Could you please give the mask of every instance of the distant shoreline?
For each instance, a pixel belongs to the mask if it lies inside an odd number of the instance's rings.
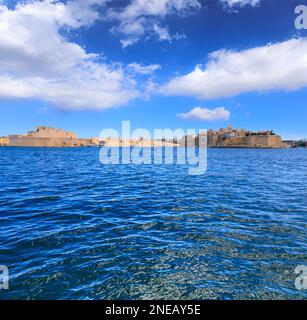
[[[39,149],[87,149],[85,148],[92,149],[98,149],[103,147],[105,146],[67,146],[63,147],[57,146],[1,146],[0,144],[0,149],[21,149],[25,148],[26,149],[34,148]],[[236,147],[236,146],[225,146],[221,147],[206,147],[209,149],[249,149],[253,150],[254,149],[275,150],[288,149],[302,149],[307,148],[303,146],[291,147],[278,147],[280,148],[274,147],[276,148],[268,147],[253,147],[245,146],[247,147],[240,146]],[[132,146],[106,146],[109,148],[132,148],[136,147],[145,148],[191,148],[188,146],[163,146],[159,147],[153,146],[139,146],[136,145]],[[199,146],[195,146],[195,148],[200,148]]]
[[[35,131],[30,131],[26,134],[18,135],[11,135],[4,137],[0,137],[0,147],[53,147],[51,148],[76,147],[140,147],[145,148],[156,147],[193,147],[201,145],[210,148],[253,148],[262,149],[304,147],[306,147],[306,141],[294,141],[290,140],[286,141],[282,140],[281,136],[277,135],[271,130],[259,131],[255,132],[243,129],[235,129],[230,125],[226,128],[222,128],[217,131],[210,129],[206,132],[203,132],[196,135],[186,135],[179,137],[170,138],[152,139],[143,137],[126,139],[117,137],[93,138],[78,138],[76,133],[59,129],[42,126],[38,126]]]

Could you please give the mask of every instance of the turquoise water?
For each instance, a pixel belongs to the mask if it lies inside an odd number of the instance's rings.
[[[208,149],[208,172],[203,176],[189,176],[185,165],[101,165],[98,158],[99,149],[93,148],[0,148],[0,265],[8,265],[10,274],[10,290],[0,290],[0,299],[256,299],[298,299],[307,298],[307,291],[298,291],[294,285],[295,275],[294,270],[297,265],[307,264],[307,189],[306,185],[307,149],[268,150],[262,149]]]

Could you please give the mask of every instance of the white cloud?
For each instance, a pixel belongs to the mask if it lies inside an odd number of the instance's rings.
[[[79,26],[88,26],[92,24],[97,20],[102,18],[99,13],[98,7],[103,7],[111,0],[68,0],[66,5],[67,9],[71,14],[77,22]]]
[[[121,10],[117,11],[113,10],[109,12],[110,15],[117,16],[120,21],[134,21],[140,17],[150,16],[163,17],[169,14],[179,14],[184,15],[191,12],[191,10],[197,10],[201,8],[200,2],[196,0],[131,0],[130,4]]]
[[[222,3],[229,7],[233,7],[238,6],[242,7],[248,5],[255,6],[259,4],[261,0],[220,0]]]
[[[93,72],[83,71],[77,71],[68,78],[64,79],[49,79],[37,77],[33,77],[15,78],[11,76],[0,76],[0,98],[23,98],[40,99],[44,101],[50,102],[64,108],[77,110],[88,109],[105,109],[126,104],[131,100],[141,96],[140,92],[133,88],[133,81],[126,79],[120,71],[107,70],[104,66],[99,67],[95,66]]]
[[[222,50],[214,52],[209,56],[209,62],[204,66],[197,65],[193,71],[185,75],[176,77],[167,84],[160,90],[167,95],[182,95],[195,96],[201,99],[210,99],[233,96],[248,92],[256,92],[274,90],[285,90],[287,91],[296,90],[307,86],[307,38],[299,38],[273,44],[268,44],[264,46],[241,51],[232,51]]]
[[[147,66],[137,63],[134,62],[134,63],[129,64],[128,67],[130,69],[136,73],[143,74],[145,75],[152,74],[156,71],[162,67],[158,64],[154,64],[148,65]]]
[[[138,38],[131,38],[127,39],[121,39],[120,42],[122,46],[122,48],[126,48],[127,47],[135,44],[139,41]]]
[[[67,41],[60,35],[58,30],[60,26],[72,27],[78,24],[67,9],[62,3],[46,2],[33,2],[23,5],[18,5],[15,10],[10,10],[5,6],[0,6],[0,67],[1,73],[6,72],[12,72],[23,75],[34,76],[59,76],[67,73],[67,71],[80,62],[94,57],[94,55],[87,54],[79,45]]]
[[[153,30],[158,37],[159,41],[171,41],[173,37],[171,36],[167,27],[163,27],[157,23],[154,23],[153,26]]]
[[[54,0],[47,0],[43,1],[29,1],[18,3],[13,10],[4,5],[0,5],[0,98],[20,98],[39,99],[53,103],[65,108],[78,109],[103,109],[125,104],[141,95],[136,86],[136,82],[125,72],[123,67],[110,64],[97,62],[98,55],[89,53],[77,44],[69,41],[60,33],[64,29],[73,29],[90,24],[99,17],[94,6],[105,4],[104,0],[69,1],[65,4]]]
[[[131,100],[148,94],[157,86],[150,82],[145,82],[141,91],[134,77],[138,74],[150,76],[161,67],[157,64],[146,66],[135,63],[126,66],[108,63],[97,54],[88,52],[81,46],[69,40],[63,35],[82,27],[89,27],[97,20],[109,20],[117,24],[113,31],[120,33],[122,37],[121,41],[123,48],[136,43],[142,38],[147,39],[154,36],[160,41],[167,41],[184,38],[185,35],[171,34],[164,20],[169,15],[174,14],[182,17],[201,8],[199,0],[132,0],[128,3],[115,9],[111,0],[68,0],[64,2],[56,0],[29,0],[19,1],[15,7],[4,5],[8,2],[0,1],[0,98],[38,99],[52,103],[64,108],[77,109],[103,109],[127,104]],[[101,15],[99,8],[104,8],[105,15]]]
[[[178,36],[172,36],[169,31],[167,25],[161,25],[161,21],[165,20],[165,16],[172,15],[184,16],[193,12],[198,11],[201,7],[200,1],[196,0],[132,0],[127,6],[117,9],[112,8],[108,12],[107,19],[118,22],[118,25],[112,28],[113,33],[119,33],[122,37],[121,42],[124,47],[137,43],[143,36],[151,37],[156,36],[159,41],[171,41],[172,39],[179,40]]]
[[[199,107],[196,107],[190,111],[186,113],[179,113],[178,116],[179,117],[183,119],[190,119],[208,121],[218,121],[222,120],[226,121],[228,120],[230,116],[230,112],[223,107],[218,107],[214,109],[211,110],[211,109]]]

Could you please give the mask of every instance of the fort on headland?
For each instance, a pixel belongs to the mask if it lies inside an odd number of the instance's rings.
[[[154,140],[141,137],[136,139],[121,139],[113,137],[108,137],[101,139],[97,138],[79,139],[75,133],[44,126],[38,126],[35,131],[30,131],[26,134],[16,135],[10,135],[6,137],[0,137],[0,146],[25,147],[78,147],[101,146],[117,147],[138,146],[146,147],[177,146],[186,146],[199,145],[200,135],[192,136],[186,136],[171,140],[164,139],[162,140]],[[228,127],[217,130],[208,129],[207,136],[207,147],[238,148],[284,148],[289,145],[283,142],[280,136],[269,130],[254,132],[243,129],[236,129],[229,125]]]
[[[267,130],[254,132],[243,129],[235,129],[230,125],[226,128],[224,128],[217,131],[209,129],[207,133],[208,139],[208,147],[237,147],[244,148],[242,147],[257,148],[282,148],[286,147],[285,143],[282,141],[281,136],[277,135],[271,130]]]
[[[35,131],[30,131],[26,134],[18,135],[8,135],[10,136],[0,138],[0,145],[4,146],[23,147],[78,147],[96,145],[98,144],[98,139],[94,138],[88,139],[79,139],[74,132],[67,132],[59,129],[42,126],[38,126]]]

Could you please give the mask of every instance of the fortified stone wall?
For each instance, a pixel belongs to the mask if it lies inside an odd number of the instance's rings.
[[[209,135],[208,133],[208,146],[211,147],[216,147],[218,144],[218,139],[219,139],[218,135],[214,134]]]
[[[282,148],[286,147],[282,140],[280,136],[276,135],[271,131],[267,130],[266,131],[254,132],[242,129],[234,129],[231,125],[227,128],[223,128],[217,131],[213,130],[208,130],[208,147],[236,147],[259,148]]]
[[[13,136],[9,136],[9,141],[8,145],[12,147],[79,147],[92,145],[93,143],[92,139],[68,139],[70,138],[65,139],[59,138],[60,139],[54,138],[33,138]]]
[[[86,146],[99,145],[99,139],[78,139],[76,134],[73,132],[67,132],[63,130],[41,126],[38,126],[35,131],[31,131],[24,135],[11,135],[6,137],[8,146],[21,147],[75,147]]]
[[[260,135],[257,135],[253,136],[248,136],[244,138],[244,144],[250,145],[254,147],[261,147],[276,148],[280,148],[285,147],[285,146],[280,137],[281,136],[271,135],[272,136],[266,135],[262,136]]]
[[[286,147],[286,146],[283,142],[280,136],[269,136],[268,141],[269,148],[270,147]]]
[[[81,139],[59,138],[37,138],[25,137],[13,136],[9,136],[9,141],[8,145],[10,146],[21,147],[71,147],[88,146],[93,144],[93,143],[92,139]]]

